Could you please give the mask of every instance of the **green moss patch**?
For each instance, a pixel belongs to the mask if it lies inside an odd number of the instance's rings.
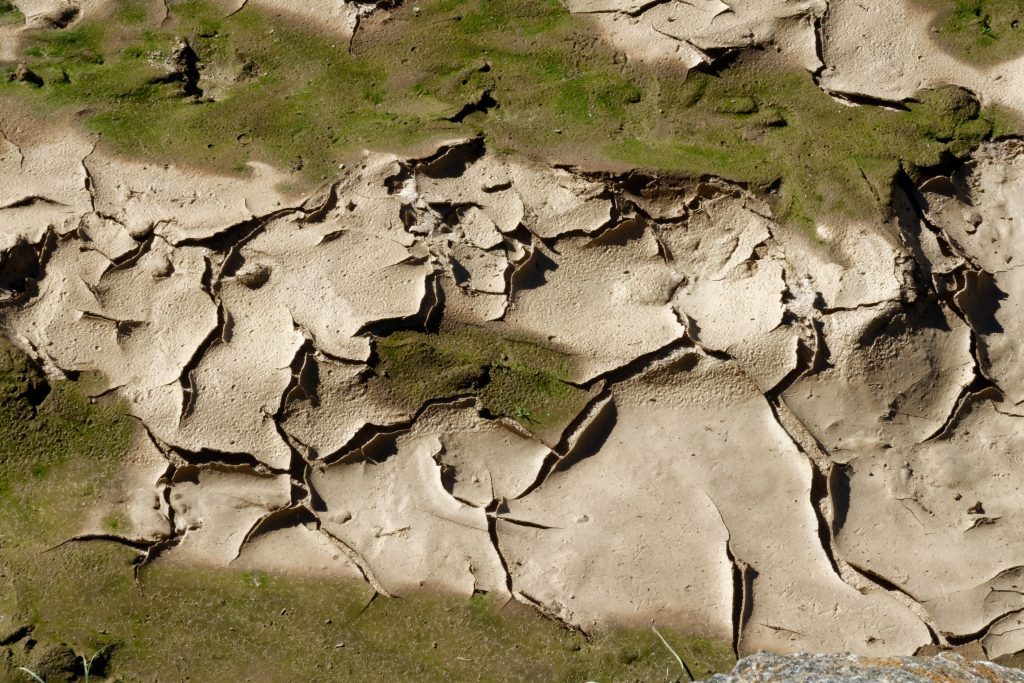
[[[954,54],[967,61],[983,64],[996,63],[1017,57],[1024,53],[1024,5],[1018,0],[917,0],[918,3],[938,11],[935,23],[938,40]]]
[[[171,3],[167,22],[139,2],[119,4],[109,17],[83,21],[71,29],[32,31],[25,44],[25,61],[46,83],[40,89],[0,78],[0,98],[27,100],[46,110],[71,109],[112,148],[138,157],[192,164],[228,172],[244,172],[248,161],[261,160],[296,171],[308,186],[338,175],[337,167],[366,148],[412,151],[430,140],[481,133],[493,149],[587,165],[641,168],[690,176],[719,175],[764,190],[776,190],[776,210],[781,219],[809,225],[832,217],[874,219],[887,210],[889,187],[897,168],[937,164],[944,154],[963,154],[994,132],[1016,128],[1019,123],[964,102],[965,92],[952,89],[924,92],[908,111],[843,106],[821,91],[805,71],[780,65],[766,53],[752,52],[717,73],[685,72],[663,65],[624,63],[599,39],[586,18],[571,16],[557,0],[425,0],[365,19],[350,50],[342,36],[324,33],[249,6],[228,17],[230,7],[202,0]],[[198,96],[184,96],[180,78],[170,75],[181,40],[186,40],[198,58]],[[480,101],[486,92],[494,104],[477,111],[467,105]]]
[[[143,570],[141,587],[134,583],[130,564],[136,552],[116,544],[99,542],[52,546],[74,535],[85,512],[101,499],[104,486],[116,477],[133,429],[120,404],[90,401],[88,379],[47,383],[36,368],[10,347],[0,342],[0,520],[0,627],[31,625],[38,644],[32,652],[24,652],[24,639],[0,650],[0,680],[28,680],[15,666],[36,664],[39,654],[61,642],[88,656],[105,649],[110,659],[99,674],[112,680],[289,681],[326,680],[376,681],[385,680],[549,681],[674,680],[679,674],[673,659],[650,631],[605,631],[586,638],[513,603],[503,606],[482,593],[469,599],[421,594],[399,599],[378,598],[368,605],[372,593],[363,585],[314,577],[309,578],[158,563]],[[699,677],[729,669],[734,661],[728,644],[676,632],[665,634]],[[545,368],[555,361],[544,353],[511,343],[506,347],[519,358],[546,358]],[[112,515],[106,523],[115,533],[122,521]]]
[[[774,211],[784,220],[807,225],[832,218],[878,219],[888,210],[893,177],[901,166],[910,170],[936,165],[948,154],[964,154],[991,135],[998,119],[992,112],[983,112],[967,91],[953,87],[922,91],[906,112],[870,106],[846,106],[825,95],[807,72],[781,71],[769,63],[753,58],[740,61],[718,76],[693,72],[680,89],[663,81],[659,103],[665,112],[657,126],[641,134],[607,145],[609,153],[637,165],[686,170],[689,174],[712,174],[750,183],[753,189],[774,190]]]
[[[433,334],[405,331],[394,333],[377,341],[376,349],[379,358],[376,368],[397,400],[414,410],[432,399],[477,395],[486,410],[493,415],[513,418],[532,431],[544,434],[550,428],[563,427],[585,407],[589,394],[567,382],[573,373],[570,357],[532,342],[506,338],[481,328],[459,327]]]
[[[0,25],[20,23],[24,21],[24,17],[20,11],[14,5],[10,0],[0,0]]]
[[[0,339],[0,501],[11,506],[11,514],[4,514],[5,524],[36,524],[41,520],[29,511],[38,508],[41,516],[53,511],[67,512],[69,507],[74,508],[78,499],[92,491],[111,473],[126,448],[133,426],[120,405],[107,401],[93,401],[86,392],[96,379],[84,375],[78,382],[60,381],[49,383],[27,358],[8,344]],[[47,487],[46,482],[52,468],[67,467],[91,473],[65,489]]]

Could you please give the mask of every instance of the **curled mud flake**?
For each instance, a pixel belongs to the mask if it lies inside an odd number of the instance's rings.
[[[291,220],[281,219],[270,224],[240,250],[241,256],[273,268],[273,276],[258,292],[263,297],[288,310],[299,330],[311,339],[317,348],[332,357],[365,362],[369,354],[369,344],[363,333],[378,326],[386,328],[389,323],[417,317],[427,296],[427,276],[432,271],[429,265],[412,259],[408,249],[394,240],[361,231],[337,231],[338,226],[331,220],[312,226],[303,226]]]
[[[622,245],[588,246],[590,239],[573,237],[559,242],[560,254],[556,259],[535,259],[519,270],[514,281],[517,287],[513,304],[503,320],[512,330],[522,329],[548,338],[552,345],[578,358],[577,381],[587,381],[652,352],[682,337],[685,331],[672,309],[670,301],[678,277],[659,255],[655,241],[642,238]],[[581,291],[588,292],[588,297],[579,297]]]
[[[405,423],[413,418],[416,409],[405,409],[391,400],[380,377],[368,377],[367,367],[356,363],[344,363],[314,354],[311,359],[308,373],[316,400],[306,397],[298,397],[285,403],[281,427],[312,450],[313,457],[329,457],[344,451],[360,433],[369,428],[384,428]]]
[[[443,447],[437,457],[443,472],[447,469],[450,474],[442,477],[442,482],[453,497],[479,508],[486,508],[495,500],[506,500],[518,497],[535,479],[551,451],[550,447],[539,441],[515,423],[489,420],[481,416],[476,408],[435,405],[422,412],[412,428],[412,434],[435,435]]]
[[[1018,653],[1024,650],[1024,611],[1017,611],[1001,619],[992,625],[982,639],[982,643],[988,656],[993,659]]]
[[[390,592],[399,594],[416,586],[427,585],[469,596],[474,590],[503,591],[505,586],[505,576],[489,536],[485,511],[456,500],[443,488],[441,470],[434,459],[442,446],[435,437],[410,436],[399,439],[398,452],[382,463],[362,462],[342,463],[314,471],[312,481],[326,505],[326,512],[320,514],[324,529],[360,554],[373,569],[380,584]],[[357,509],[357,515],[336,517],[334,512]]]
[[[253,525],[272,511],[285,508],[290,504],[290,481],[287,475],[260,476],[243,468],[224,469],[200,469],[193,480],[176,482],[171,489],[170,501],[175,511],[175,531],[180,540],[176,547],[167,553],[167,557],[207,564],[225,565],[235,560]]]
[[[1014,10],[982,13],[979,5],[979,16],[971,20],[969,11],[956,11],[949,5],[915,0],[874,5],[852,2],[831,3],[821,21],[823,57],[826,67],[820,76],[820,84],[828,91],[866,96],[875,100],[901,103],[913,98],[921,83],[954,83],[968,89],[981,99],[1021,112],[1024,106],[1016,92],[1022,74],[1014,57],[1020,54],[1020,39],[1007,21],[1001,41],[982,22]],[[936,27],[934,22],[948,20],[952,14],[970,22],[958,27]],[[961,43],[953,49],[944,49],[942,43]]]
[[[119,160],[98,151],[89,158],[88,165],[94,188],[95,211],[116,220],[134,236],[153,231],[171,244],[194,243],[212,239],[234,226],[288,208],[301,206],[302,200],[289,200],[275,188],[284,180],[284,175],[266,164],[253,163],[249,165],[250,177],[244,179],[216,175],[179,167]]]
[[[827,6],[823,0],[796,2],[769,0],[753,3],[726,3],[719,0],[698,0],[683,2],[665,2],[656,0],[574,0],[565,4],[570,12],[590,15],[607,41],[622,55],[621,59],[658,64],[675,64],[690,69],[715,61],[713,55],[754,45],[772,44],[789,61],[812,71],[821,67],[813,21],[824,14]]]
[[[112,261],[119,261],[140,247],[131,234],[121,225],[115,221],[103,218],[95,214],[88,214],[82,221],[79,228],[79,233],[87,243],[88,247],[94,248]]]
[[[725,548],[753,569],[748,578],[750,601],[735,618],[742,619],[740,649],[787,648],[794,631],[827,647],[871,650],[864,643],[880,620],[900,622],[902,637],[915,646],[929,641],[926,630],[906,609],[887,598],[863,595],[837,578],[813,530],[814,523],[795,522],[812,516],[805,462],[776,422],[761,393],[733,363],[698,356],[698,363],[685,362],[691,351],[613,388],[617,416],[609,436],[596,445],[596,451],[563,471],[556,471],[540,486],[510,505],[510,515],[562,530],[526,530],[499,523],[499,537],[513,572],[513,585],[554,604],[567,604],[560,591],[539,587],[556,577],[575,586],[590,586],[574,557],[552,552],[544,556],[557,566],[548,568],[524,561],[539,544],[558,543],[558,535],[614,532],[624,537],[612,546],[631,556],[630,566],[652,562],[646,581],[658,576],[659,554],[681,546],[700,561],[686,563],[694,581],[705,587],[698,595],[685,591],[678,564],[670,582],[658,585],[658,604],[680,611],[663,615],[666,621],[718,615],[716,625],[731,635],[734,625],[734,567]],[[629,539],[640,527],[605,507],[623,504],[634,514],[642,513],[626,492],[634,486],[670,491],[693,516],[702,509],[704,534],[715,533],[721,544],[689,543],[685,537],[688,527],[671,523],[671,517],[655,516],[668,524],[657,545]],[[857,620],[833,631],[816,630],[801,612],[786,607],[795,590],[827,602]],[[734,501],[749,496],[773,504],[772,520],[791,519],[783,528],[788,551],[783,557],[773,551],[772,532],[759,526],[763,510],[753,517]],[[750,489],[738,497],[733,479],[719,477],[723,457],[738,458],[736,466],[750,473],[743,485]],[[569,603],[578,618],[598,619],[608,595],[594,593],[595,604]],[[565,496],[567,491],[584,485],[575,478],[594,476],[591,486],[613,487],[604,495],[582,498]],[[770,445],[771,462],[747,456],[746,439]],[[623,449],[644,453],[644,468],[621,468]],[[595,566],[614,572],[617,563],[592,560],[586,564],[586,576],[595,576]],[[682,458],[667,443],[687,443],[692,455]],[[804,579],[794,584],[788,566],[799,561]],[[788,494],[765,497],[753,489],[764,485]],[[631,483],[630,477],[651,478],[653,483]],[[584,525],[570,523],[584,514],[589,521]],[[786,627],[782,631],[764,627],[763,623]],[[743,423],[742,434],[729,426]],[[750,468],[766,468],[762,474],[753,474]],[[668,593],[681,590],[682,594],[669,599]],[[577,587],[576,596],[587,595]]]
[[[825,338],[832,353],[832,367],[817,374],[800,378],[784,391],[783,400],[833,456],[843,460],[842,452],[854,453],[879,447],[908,446],[924,441],[942,430],[965,390],[975,379],[975,362],[971,346],[971,329],[944,307],[922,307],[907,314],[894,304],[878,308],[868,308],[829,315],[825,323]]]
[[[169,539],[173,534],[172,524],[163,501],[164,486],[161,482],[168,470],[169,463],[144,430],[138,429],[129,451],[122,466],[121,474],[104,493],[103,501],[92,510],[78,533],[84,536],[116,536],[132,542],[151,545]]]
[[[231,564],[234,568],[269,572],[294,573],[300,572],[316,578],[329,577],[352,580],[362,580],[364,575],[357,564],[325,534],[318,530],[318,524],[311,523],[295,525],[269,531],[249,540],[239,550],[238,556]]]
[[[940,239],[980,272],[965,276],[964,286],[956,298],[975,331],[982,372],[1015,404],[1024,403],[1024,372],[1017,345],[1013,342],[1024,330],[1024,270],[1018,267],[1024,260],[1024,250],[1020,246],[1024,222],[1014,218],[1024,209],[1024,161],[1021,156],[1022,143],[1016,139],[982,145],[971,164],[958,165],[953,177],[962,191],[949,197],[926,193],[922,197],[923,217],[939,234]]]

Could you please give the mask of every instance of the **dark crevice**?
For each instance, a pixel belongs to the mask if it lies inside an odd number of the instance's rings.
[[[674,1],[675,0],[646,0],[639,5],[631,7],[622,13],[635,17],[638,17],[654,7]],[[620,10],[611,10],[615,12]]]
[[[461,123],[470,115],[476,113],[486,113],[490,110],[499,106],[498,102],[494,99],[489,90],[484,90],[476,100],[466,104],[454,115],[446,118],[447,121],[455,123]]]
[[[605,382],[609,385],[614,385],[643,374],[667,361],[688,364],[687,354],[679,354],[680,351],[688,350],[692,352],[694,356],[698,356],[698,348],[685,332],[680,337],[651,352],[639,356],[625,364],[596,376],[582,385],[573,385],[586,390],[591,389],[601,382]],[[699,349],[708,356],[721,359],[724,354],[719,354],[702,349]],[[691,368],[697,364],[692,362]]]
[[[999,622],[1008,617],[1024,614],[1024,608],[1019,608],[1002,613],[991,619],[980,629],[972,633],[966,634],[957,634],[943,633],[948,644],[954,647],[966,645],[976,641],[980,641],[989,635],[993,627]]]
[[[207,351],[214,346],[222,342],[230,326],[230,317],[225,310],[222,304],[206,290],[207,294],[216,305],[217,322],[206,336],[195,349],[189,359],[182,367],[179,382],[182,392],[182,405],[178,420],[179,427],[191,416],[194,410],[197,396],[197,391],[193,379],[193,373],[199,366]]]
[[[25,208],[39,204],[64,207],[66,205],[61,202],[56,201],[44,196],[38,195],[30,195],[1,206],[0,210],[4,210],[20,208]]]
[[[900,100],[891,100],[860,93],[836,91],[823,88],[824,92],[836,99],[853,105],[874,107],[894,110],[906,112],[910,112],[910,107],[906,101]]]
[[[223,451],[207,448],[203,448],[197,451],[191,451],[175,445],[169,448],[187,464],[199,467],[204,466],[221,466],[229,468],[246,468],[256,474],[266,474],[270,475],[289,474],[289,470],[283,470],[271,467],[260,461],[254,455],[247,453]]]
[[[382,463],[397,453],[397,439],[410,431],[415,420],[409,420],[397,425],[377,425],[368,423],[359,428],[342,448],[317,460],[317,465],[323,469],[339,463],[347,463],[363,460],[376,464]]]
[[[616,418],[616,408],[610,394],[610,389],[606,387],[577,417],[575,426],[566,430],[562,440],[544,459],[533,482],[522,491],[517,498],[525,498],[542,485],[556,471],[564,471],[585,459],[598,453],[614,429]]]
[[[24,624],[4,634],[0,635],[0,647],[4,647],[12,645],[28,637],[35,631],[35,624]]]
[[[493,516],[496,520],[500,520],[520,527],[542,530],[561,529],[561,527],[557,527],[545,525],[539,523],[506,516],[495,513],[489,513],[489,516]]]
[[[704,496],[716,511],[719,520],[726,532],[725,552],[731,566],[732,586],[732,610],[731,614],[732,632],[732,648],[734,656],[738,659],[741,657],[740,650],[744,627],[749,621],[753,608],[753,582],[757,575],[757,571],[736,556],[732,548],[731,538],[732,534],[717,503],[704,491]]]
[[[203,90],[199,87],[200,73],[198,55],[187,40],[181,40],[175,48],[172,54],[172,68],[166,75],[152,80],[156,84],[168,84],[175,83],[180,84],[180,95],[184,97],[199,98],[203,95]]]
[[[319,467],[326,468],[339,463],[353,462],[362,459],[378,464],[397,453],[397,439],[410,431],[423,413],[433,406],[449,406],[455,408],[467,408],[476,406],[476,398],[462,396],[430,399],[423,404],[410,419],[387,425],[365,424],[338,450],[321,458],[317,463]]]
[[[68,4],[43,17],[42,21],[45,27],[53,29],[65,29],[75,21],[80,16],[80,8],[76,5]]]
[[[20,239],[9,249],[0,253],[0,305],[22,305],[39,295],[39,282],[44,276],[47,264],[62,241],[54,227],[48,227],[39,242],[34,244]]]
[[[905,589],[878,573],[863,566],[847,561],[847,565],[881,588],[889,592],[898,593],[904,595],[917,604],[921,604],[921,601]]]
[[[543,617],[548,619],[558,624],[566,630],[579,634],[589,643],[592,639],[592,635],[581,627],[567,621],[552,611],[539,600],[524,592],[512,592],[513,598],[522,603],[532,608]]]
[[[176,531],[174,536],[164,541],[154,544],[147,549],[134,560],[132,564],[134,577],[137,584],[141,587],[142,570],[146,566],[154,561],[164,553],[176,547],[180,544],[183,537]]]
[[[323,534],[342,551],[361,573],[368,584],[374,589],[375,593],[386,597],[393,597],[390,593],[384,589],[383,585],[379,582],[368,563],[357,550],[340,538],[324,528],[320,522],[319,518],[316,519],[319,524],[318,529]]]
[[[440,281],[444,274],[434,271],[426,275],[424,296],[420,304],[419,310],[413,315],[367,322],[356,331],[353,336],[362,336],[383,337],[398,331],[409,330],[428,332],[438,332],[445,307],[445,296]]]
[[[816,533],[821,547],[834,573],[841,578],[842,574],[836,557],[835,542],[832,527],[824,512],[824,504],[832,501],[828,483],[833,465],[827,457],[824,447],[815,440],[814,445],[823,457],[815,457],[806,451],[800,440],[789,434],[790,439],[796,448],[811,461],[810,504],[816,519]],[[779,415],[781,398],[776,396],[768,400],[775,420],[788,434]]]
[[[315,224],[323,222],[331,212],[336,208],[338,201],[338,183],[333,183],[329,185],[326,195],[320,204],[312,207],[302,206],[305,213],[302,223]]]
[[[146,551],[154,545],[153,541],[134,539],[114,534],[109,534],[97,533],[95,534],[83,534],[72,537],[63,541],[55,546],[49,548],[43,552],[51,552],[70,544],[77,543],[100,541],[113,543],[125,546],[140,551]]]
[[[273,510],[264,515],[253,524],[247,532],[239,545],[235,558],[238,559],[246,545],[255,538],[265,534],[305,524],[316,524],[318,520],[314,513],[301,505],[291,505]]]
[[[826,8],[822,15],[818,16],[813,16],[812,26],[813,30],[815,53],[819,66],[810,73],[815,84],[820,88],[821,86],[820,82],[821,76],[827,67],[824,52],[824,24],[826,20],[829,8],[827,3]]]
[[[133,250],[124,255],[110,260],[113,266],[106,272],[125,270],[134,267],[143,256],[150,252],[155,240],[155,236],[151,233]]]
[[[500,563],[505,576],[506,590],[512,595],[514,595],[513,581],[509,565],[500,547],[499,539],[497,529],[498,515],[502,502],[495,498],[485,509],[488,534],[492,545]]]
[[[470,165],[482,158],[486,150],[484,138],[479,135],[467,141],[462,141],[441,147],[428,157],[416,160],[411,160],[417,173],[421,173],[431,178],[454,178],[462,176]]]

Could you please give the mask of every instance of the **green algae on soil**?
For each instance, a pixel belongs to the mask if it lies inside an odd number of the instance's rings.
[[[21,23],[24,19],[24,17],[18,9],[13,4],[10,0],[0,0],[0,25]]]
[[[1024,51],[1024,4],[1018,0],[914,0],[919,4],[937,12],[934,24],[938,41],[953,54],[969,62],[985,65],[1001,62],[1021,56]]]
[[[414,410],[432,400],[462,396],[477,396],[485,410],[492,415],[515,419],[529,431],[543,432],[550,427],[563,426],[585,408],[589,393],[570,384],[572,365],[568,356],[533,342],[507,338],[482,328],[459,325],[433,333],[400,331],[379,339],[376,344],[378,362],[376,369],[392,393],[401,403]]]
[[[717,175],[769,192],[781,220],[808,225],[832,218],[874,219],[887,211],[892,178],[899,168],[936,165],[947,154],[963,154],[986,138],[1015,129],[1019,123],[994,111],[981,111],[954,88],[923,92],[905,111],[840,104],[819,89],[807,71],[780,63],[767,52],[753,50],[714,71],[685,72],[666,66],[624,62],[599,40],[587,18],[570,15],[557,0],[428,0],[377,13],[364,20],[350,48],[340,36],[248,6],[229,16],[229,6],[203,0],[173,2],[165,20],[161,3],[130,0],[107,16],[87,19],[70,28],[29,31],[24,46],[24,60],[46,83],[39,89],[0,79],[0,97],[52,110],[71,110],[113,150],[145,158],[197,165],[224,172],[243,172],[252,159],[295,170],[309,187],[337,175],[339,165],[366,148],[413,152],[432,140],[480,133],[494,149],[586,166],[637,167],[689,176]],[[182,39],[195,51],[198,96],[186,96],[180,69],[170,76]],[[490,106],[465,107],[485,100]]]

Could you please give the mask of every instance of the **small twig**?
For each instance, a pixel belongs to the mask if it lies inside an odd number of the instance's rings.
[[[45,681],[32,671],[25,667],[19,667],[19,669],[28,675],[33,679],[39,683],[45,683]]]
[[[687,676],[691,682],[696,681],[688,666],[675,650],[671,646],[658,630],[653,625],[651,629],[658,637],[664,645],[677,661],[681,669]]]

